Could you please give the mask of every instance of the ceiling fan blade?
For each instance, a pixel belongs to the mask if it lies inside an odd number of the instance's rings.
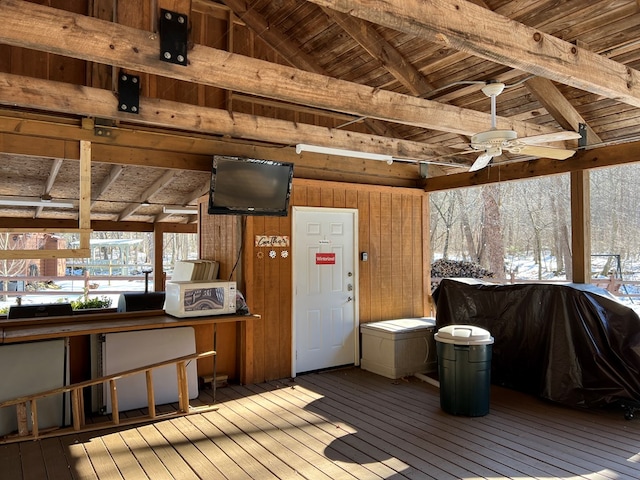
[[[489,163],[493,157],[493,155],[489,153],[485,152],[480,155],[477,158],[471,167],[470,166],[469,172],[471,172],[479,170],[485,168]]]
[[[551,147],[527,145],[523,145],[510,149],[506,149],[512,153],[559,160],[563,160],[568,158],[575,154],[574,150],[563,149]]]
[[[581,139],[581,134],[571,131],[558,131],[558,132],[536,135],[526,137],[519,139],[522,142],[528,144],[550,143],[554,142]]]

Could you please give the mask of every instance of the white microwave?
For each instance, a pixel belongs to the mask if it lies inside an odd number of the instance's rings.
[[[165,300],[164,309],[167,314],[181,318],[228,314],[236,314],[236,281],[205,281],[201,282],[185,281],[178,281],[174,282],[168,281],[165,287]]]

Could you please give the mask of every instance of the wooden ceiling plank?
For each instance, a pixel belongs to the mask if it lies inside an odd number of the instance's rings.
[[[453,0],[437,0],[426,2],[415,0],[392,2],[381,0],[309,0],[317,5],[334,9],[384,26],[429,39],[438,44],[457,49],[488,60],[553,80],[557,82],[612,98],[631,105],[640,106],[640,73],[630,68],[531,27],[522,24],[469,2]]]
[[[0,42],[96,62],[111,64],[144,72],[263,96],[393,122],[469,135],[482,131],[490,115],[343,81],[207,47],[196,45],[189,53],[190,64],[187,68],[163,62],[158,57],[157,40],[147,32],[111,23],[18,0],[0,0],[0,7],[3,11],[4,25],[0,32]],[[540,133],[545,128],[499,117],[498,128],[513,129],[522,137]],[[425,7],[416,5],[417,13]]]

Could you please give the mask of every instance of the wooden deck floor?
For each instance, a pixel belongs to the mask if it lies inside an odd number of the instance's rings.
[[[26,479],[231,479],[480,479],[640,479],[640,419],[625,421],[621,411],[580,411],[548,403],[523,394],[492,386],[491,411],[487,416],[473,418],[448,415],[440,409],[438,388],[414,378],[395,381],[354,368],[299,376],[296,380],[218,389],[218,411],[165,420],[140,426],[4,445],[0,446],[0,476],[1,480]],[[206,391],[200,395],[200,401],[211,401]]]

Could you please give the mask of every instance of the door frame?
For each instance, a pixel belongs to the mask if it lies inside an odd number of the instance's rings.
[[[359,311],[359,252],[358,248],[359,242],[358,238],[359,228],[358,209],[352,208],[318,207],[302,206],[292,206],[292,228],[291,226],[292,237],[291,249],[292,253],[296,251],[295,238],[297,214],[310,212],[337,213],[351,213],[353,224],[353,273],[354,317],[354,364],[358,367],[360,358]],[[294,253],[291,261],[292,275],[292,291],[291,330],[292,334],[291,353],[291,378],[296,377],[296,347],[297,343],[296,332],[296,294],[295,290],[297,277],[296,272],[296,258]]]

